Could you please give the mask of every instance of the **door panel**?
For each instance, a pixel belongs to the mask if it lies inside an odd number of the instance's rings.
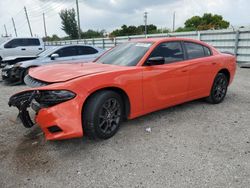
[[[188,73],[188,63],[184,62],[185,55],[181,43],[177,41],[172,41],[159,44],[153,51],[149,57],[162,57],[166,60],[164,65],[145,66],[143,72],[143,84],[144,106],[145,112],[149,112],[152,111],[183,102],[186,100],[187,94],[188,80],[189,82]]]
[[[159,109],[186,101],[187,96],[188,78],[188,63],[179,62],[178,63],[174,63],[156,66],[145,67],[143,71],[143,85],[144,107],[145,111],[153,111]]]
[[[218,69],[218,65],[212,56],[211,57],[199,58],[200,59],[189,60],[189,80],[188,93],[188,97],[190,100],[208,96],[210,92],[213,83],[214,77],[216,74]]]
[[[196,43],[190,42],[184,42],[184,45],[187,53],[187,57],[191,60],[187,60],[187,61],[189,65],[189,78],[188,95],[188,99],[190,100],[208,96],[210,92],[217,69],[218,71],[218,66],[217,62],[209,49],[206,47],[202,45]]]

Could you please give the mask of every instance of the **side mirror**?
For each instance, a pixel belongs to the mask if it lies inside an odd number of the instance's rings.
[[[59,54],[53,54],[50,56],[52,61],[53,60],[54,60],[59,57]]]
[[[149,66],[154,65],[161,65],[165,63],[165,58],[163,57],[152,57],[148,59],[147,64],[147,65],[151,65]]]

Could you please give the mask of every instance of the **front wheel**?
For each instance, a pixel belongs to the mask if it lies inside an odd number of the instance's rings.
[[[25,68],[27,69],[23,70],[20,80],[22,83],[26,83],[24,81],[25,76],[28,75],[29,69],[30,68]]]
[[[101,91],[94,94],[89,98],[84,108],[83,113],[83,128],[84,134],[85,134],[89,137],[95,139],[97,138],[102,139],[107,139],[111,137],[118,131],[123,115],[123,103],[121,98],[120,95],[113,91],[107,91]]]
[[[210,96],[206,98],[206,101],[210,103],[215,104],[221,103],[224,99],[226,95],[229,82],[228,79],[225,74],[221,73],[218,73],[215,78],[214,81],[210,94]]]

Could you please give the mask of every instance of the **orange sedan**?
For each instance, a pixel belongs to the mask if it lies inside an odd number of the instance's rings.
[[[203,98],[210,103],[216,104],[222,102],[227,93],[227,89],[234,77],[236,69],[236,61],[235,57],[229,54],[224,54],[205,43],[196,40],[181,38],[167,38],[161,39],[144,39],[128,42],[115,47],[92,63],[50,65],[37,68],[31,69],[28,76],[25,79],[26,84],[34,88],[16,94],[11,97],[9,101],[9,106],[16,106],[19,110],[19,116],[25,127],[32,127],[34,124],[30,117],[28,108],[32,108],[36,112],[35,121],[41,128],[45,134],[47,140],[67,139],[77,137],[88,136],[92,138],[107,139],[113,136],[118,130],[123,119],[132,119],[145,114],[189,101],[196,99]]]

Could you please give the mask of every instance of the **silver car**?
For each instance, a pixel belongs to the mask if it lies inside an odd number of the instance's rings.
[[[53,63],[73,63],[80,62],[76,60],[81,60],[81,62],[89,62],[94,60],[98,57],[102,55],[104,52],[104,50],[100,48],[95,47],[86,45],[65,45],[67,46],[62,46],[52,47],[39,54],[37,58],[32,60],[24,61],[18,63],[13,65],[6,65],[2,70],[2,78],[4,81],[11,82],[20,82],[22,83],[24,78],[28,72],[28,68],[35,67],[45,65]]]

